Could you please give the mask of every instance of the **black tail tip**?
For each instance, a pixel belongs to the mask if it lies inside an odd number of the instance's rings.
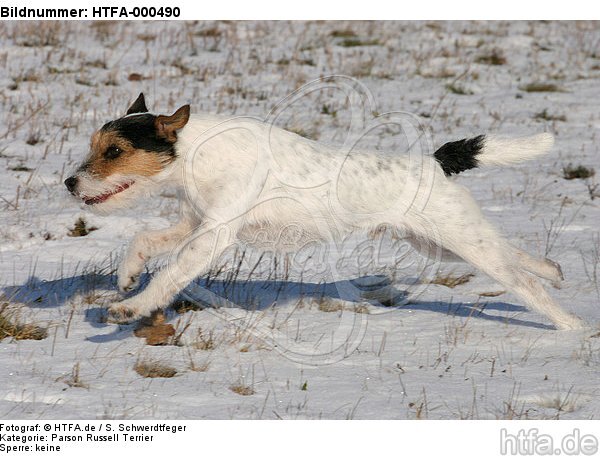
[[[442,146],[434,153],[434,157],[438,162],[446,175],[457,174],[469,169],[476,168],[478,165],[477,155],[479,155],[483,147],[485,136],[480,135],[476,137],[447,143]]]

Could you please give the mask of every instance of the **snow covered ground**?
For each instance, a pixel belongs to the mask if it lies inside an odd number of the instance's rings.
[[[0,285],[7,305],[1,315],[47,328],[45,340],[0,340],[0,418],[274,418],[375,419],[597,418],[600,413],[600,284],[600,188],[597,177],[564,179],[564,166],[600,168],[600,30],[597,23],[505,22],[490,23],[232,22],[217,23],[105,22],[25,23],[0,23]],[[176,202],[169,192],[143,202],[137,210],[103,217],[89,213],[68,196],[61,181],[86,154],[90,134],[105,121],[120,115],[141,90],[154,110],[169,113],[189,101],[194,111],[264,117],[288,94],[318,77],[341,74],[359,80],[370,92],[375,106],[368,106],[367,117],[391,111],[414,113],[435,144],[487,132],[513,136],[549,131],[557,136],[554,151],[543,159],[510,168],[467,171],[456,179],[471,190],[487,215],[517,245],[538,256],[545,255],[561,263],[567,284],[550,293],[566,308],[585,318],[595,330],[558,332],[542,316],[528,311],[506,290],[465,264],[444,264],[431,268],[416,253],[403,254],[394,288],[408,293],[406,305],[386,307],[361,291],[366,280],[375,281],[396,259],[400,246],[387,236],[369,243],[353,238],[339,251],[330,247],[327,262],[338,265],[335,274],[310,262],[310,270],[267,258],[249,275],[260,253],[249,250],[238,273],[235,260],[210,285],[235,305],[166,315],[178,344],[152,346],[133,334],[134,326],[105,323],[103,307],[117,297],[114,272],[125,245],[137,231],[167,226],[176,217]],[[342,144],[349,130],[350,110],[345,96],[333,88],[308,93],[283,110],[276,123],[314,139]],[[405,148],[401,131],[391,126],[367,132],[363,145],[395,151]],[[137,372],[154,361],[161,362],[168,377],[148,378]],[[68,236],[79,217],[96,229],[81,237]],[[360,286],[350,279],[367,275]]]

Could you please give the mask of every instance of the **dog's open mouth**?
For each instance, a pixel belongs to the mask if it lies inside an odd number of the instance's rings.
[[[121,184],[109,192],[97,196],[91,197],[84,197],[83,199],[86,205],[92,205],[102,203],[112,196],[121,192],[125,190],[135,183],[132,181],[125,183]]]

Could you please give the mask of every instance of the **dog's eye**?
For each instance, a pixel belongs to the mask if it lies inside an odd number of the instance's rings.
[[[121,155],[122,151],[121,149],[115,146],[110,146],[106,151],[103,156],[107,159],[114,159]]]

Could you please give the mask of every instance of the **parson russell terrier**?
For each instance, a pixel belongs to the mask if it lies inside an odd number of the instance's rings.
[[[118,321],[130,321],[167,306],[191,281],[207,272],[222,252],[245,232],[260,229],[277,230],[290,225],[299,226],[316,239],[327,239],[328,233],[371,232],[383,226],[402,234],[419,250],[442,252],[442,257],[457,256],[484,272],[517,295],[530,308],[546,316],[560,329],[575,329],[585,327],[581,319],[561,308],[548,294],[535,276],[548,280],[557,288],[563,279],[560,266],[551,260],[535,258],[506,241],[485,218],[468,191],[446,177],[479,166],[513,164],[545,154],[553,146],[553,136],[545,134],[516,139],[502,139],[485,135],[444,144],[434,155],[415,160],[370,150],[346,152],[307,139],[267,123],[247,118],[226,118],[209,115],[190,115],[190,105],[181,106],[173,115],[156,115],[148,112],[142,93],[123,116],[107,123],[91,136],[91,152],[82,165],[64,182],[69,192],[90,207],[102,213],[130,206],[141,196],[166,186],[177,188],[180,204],[180,220],[170,228],[140,233],[134,238],[118,271],[118,287],[123,292],[134,289],[145,264],[151,257],[172,252],[168,266],[156,273],[143,291],[110,306],[109,313]]]

